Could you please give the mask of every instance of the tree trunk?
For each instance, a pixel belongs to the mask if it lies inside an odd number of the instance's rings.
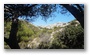
[[[5,39],[5,38],[3,39],[7,41],[6,42],[9,46],[11,49],[20,49],[19,45],[18,44],[17,38],[16,37],[18,29],[18,21],[17,17],[14,17],[12,20],[11,31],[10,32],[9,39]]]
[[[63,6],[76,18],[80,23],[83,29],[84,29],[84,13],[81,12],[77,9],[71,5],[67,4],[60,4]]]

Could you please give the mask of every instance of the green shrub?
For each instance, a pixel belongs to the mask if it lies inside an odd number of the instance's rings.
[[[66,46],[64,47],[67,48],[71,49],[69,48],[73,49],[72,48],[77,49],[81,48],[80,49],[85,48],[83,47],[84,45],[84,32],[83,28],[79,25],[77,27],[72,25],[70,25],[64,28],[66,29],[61,32],[59,32],[54,35],[56,39],[54,39],[54,43],[53,41],[52,46],[57,46],[52,48],[56,48],[61,46],[62,49],[62,46]],[[62,41],[62,45],[61,43]]]
[[[21,39],[21,41],[29,41],[29,38],[26,36],[22,36]]]

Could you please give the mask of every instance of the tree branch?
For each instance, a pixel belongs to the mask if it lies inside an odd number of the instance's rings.
[[[67,9],[75,18],[79,21],[82,27],[83,29],[84,27],[84,17],[83,13],[82,15],[80,11],[71,5],[67,4],[59,4],[61,5]]]
[[[79,4],[76,4],[77,8],[78,7],[82,14],[84,14],[83,10],[82,9]]]

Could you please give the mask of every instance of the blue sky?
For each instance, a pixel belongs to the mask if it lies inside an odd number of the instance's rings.
[[[75,19],[73,15],[69,12],[65,13],[66,14],[61,14],[60,11],[62,11],[62,8],[61,8],[57,6],[56,11],[57,12],[52,13],[56,16],[50,17],[46,20],[48,21],[46,23],[45,20],[41,19],[43,18],[41,17],[36,18],[34,22],[31,23],[34,24],[36,26],[45,26],[49,25],[60,22],[65,22],[63,23],[69,22]]]
[[[33,22],[32,23],[36,26],[45,26],[59,22],[66,22],[64,23],[69,22],[75,19],[72,14],[68,13],[67,14],[55,13],[55,17],[51,17],[47,19],[47,21],[46,23],[43,19],[42,21],[42,17],[36,18],[38,19]]]

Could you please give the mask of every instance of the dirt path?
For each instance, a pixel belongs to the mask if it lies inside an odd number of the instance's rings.
[[[54,31],[49,35],[51,36],[49,36],[45,34],[41,35],[41,37],[37,37],[32,40],[34,41],[30,41],[27,46],[27,47],[31,48],[35,48],[34,49],[38,47],[41,42],[48,42],[52,43],[54,39],[54,36],[53,35],[58,32],[62,32],[64,28],[62,28],[56,31]]]
[[[53,31],[51,34],[50,40],[51,40],[50,42],[51,44],[54,39],[54,36],[53,35],[58,32],[61,32],[65,29],[63,28],[60,29],[56,31]]]
[[[34,38],[33,41],[30,41],[27,46],[27,47],[32,48],[37,48],[41,42],[42,41],[38,38]]]

